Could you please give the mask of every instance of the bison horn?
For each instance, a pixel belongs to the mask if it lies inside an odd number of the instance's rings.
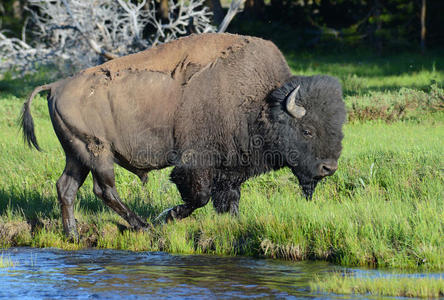
[[[296,104],[296,95],[300,89],[300,85],[293,90],[287,98],[286,104],[286,108],[287,110],[293,117],[298,118],[302,118],[306,113],[306,109],[302,106]]]

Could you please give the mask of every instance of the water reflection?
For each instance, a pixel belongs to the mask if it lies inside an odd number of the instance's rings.
[[[314,274],[325,274],[330,271],[344,269],[324,263],[288,262],[237,257],[194,256],[172,255],[164,253],[119,251],[111,250],[84,250],[71,252],[53,249],[16,248],[2,251],[3,257],[11,259],[15,265],[13,268],[0,268],[0,297],[33,298],[123,298],[127,299],[142,298],[248,298],[252,297],[263,298],[311,298],[316,297],[325,298],[326,295],[311,295],[308,288],[308,282],[313,279]],[[360,273],[359,269],[350,269],[351,272]]]

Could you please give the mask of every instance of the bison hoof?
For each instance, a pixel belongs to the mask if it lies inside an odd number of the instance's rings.
[[[164,224],[169,222],[175,219],[176,215],[175,217],[176,214],[173,208],[170,208],[165,210],[155,218],[154,222],[158,224]]]
[[[151,232],[154,228],[152,224],[148,224],[142,227],[140,227],[136,230],[143,232]]]

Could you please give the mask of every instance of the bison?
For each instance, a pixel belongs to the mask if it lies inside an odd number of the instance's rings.
[[[74,238],[78,237],[73,209],[76,193],[90,171],[93,177],[94,193],[123,218],[135,229],[144,229],[149,225],[124,204],[117,193],[115,184],[114,163],[136,174],[145,182],[149,171],[172,166],[171,180],[176,184],[184,203],[167,210],[163,216],[167,220],[187,218],[195,209],[205,206],[211,197],[217,212],[237,214],[242,183],[253,176],[288,166],[297,178],[306,197],[310,199],[319,180],[334,173],[341,152],[342,126],[345,120],[345,111],[340,83],[330,76],[293,76],[282,54],[272,42],[253,37],[229,34],[203,34],[190,36],[84,70],[73,76],[35,89],[24,104],[21,121],[25,142],[39,150],[30,109],[31,101],[36,94],[45,90],[49,91],[47,99],[51,121],[66,155],[66,167],[56,184],[65,234]]]

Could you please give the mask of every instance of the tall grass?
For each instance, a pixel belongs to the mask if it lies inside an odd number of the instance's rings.
[[[14,267],[14,263],[9,257],[5,257],[2,255],[4,254],[0,255],[0,268],[9,268]]]
[[[373,296],[387,296],[404,297],[427,298],[437,298],[444,297],[444,278],[422,278],[400,277],[362,278],[355,277],[339,274],[334,274],[323,278],[317,278],[309,284],[312,291],[327,293],[344,294],[365,294]]]
[[[353,93],[351,88],[346,88],[346,100],[350,115],[355,115],[345,127],[344,148],[337,173],[320,183],[312,201],[305,201],[294,176],[285,169],[252,179],[243,184],[239,218],[216,214],[210,205],[198,210],[188,219],[157,227],[150,232],[134,232],[127,229],[127,224],[93,195],[90,177],[79,192],[75,208],[81,238],[79,243],[69,243],[63,235],[56,195],[55,183],[64,168],[64,155],[50,123],[44,97],[38,97],[33,103],[32,109],[42,153],[26,149],[15,124],[23,101],[22,92],[7,88],[0,96],[0,236],[0,246],[25,245],[74,249],[91,246],[118,249],[166,251],[181,253],[206,253],[228,255],[247,255],[298,260],[304,259],[325,260],[344,265],[390,267],[429,270],[444,270],[444,164],[444,134],[443,91],[438,84],[430,85],[435,77],[443,74],[437,67],[433,76],[420,73],[411,76],[426,76],[424,90],[418,90],[409,78],[405,89],[371,90],[377,77],[383,82],[387,76],[397,75],[370,69],[365,76],[365,66],[353,63],[356,76],[368,87]],[[169,180],[170,169],[151,172],[146,186],[142,186],[137,177],[117,166],[117,188],[125,202],[140,215],[151,221],[163,210],[181,202],[177,189]],[[322,73],[328,69],[340,77],[347,73],[349,67],[316,65],[310,67],[299,65],[302,73]],[[365,109],[384,113],[372,115],[365,113]],[[404,113],[399,114],[400,107],[405,104]],[[6,80],[1,86],[12,87]],[[292,66],[297,70],[298,62],[292,62]]]

